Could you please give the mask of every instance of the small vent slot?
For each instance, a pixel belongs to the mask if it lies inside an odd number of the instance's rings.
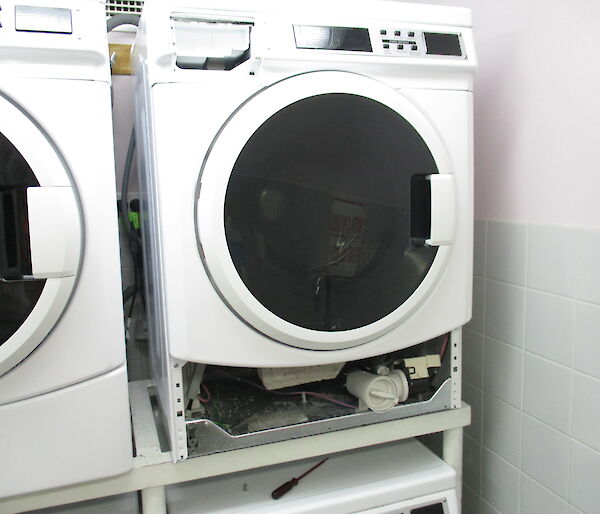
[[[144,0],[108,0],[106,3],[106,14],[109,16],[120,14],[141,14],[144,2]]]

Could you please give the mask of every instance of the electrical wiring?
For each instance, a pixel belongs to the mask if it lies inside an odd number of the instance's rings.
[[[341,243],[334,253],[330,256],[327,259],[311,269],[311,271],[315,271],[326,268],[328,266],[330,266],[344,259],[350,251],[353,243],[356,238],[359,234],[353,234],[352,238]]]
[[[211,399],[211,394],[208,388],[205,384],[204,382],[201,383],[201,387],[206,395],[204,398],[201,394],[197,397],[200,402],[204,404],[209,402]]]
[[[328,395],[320,393],[308,391],[301,391],[299,392],[291,392],[287,393],[283,392],[279,393],[275,392],[277,394],[285,394],[289,395],[298,394],[302,395],[303,394],[314,397],[319,398],[338,405],[354,409],[356,409],[358,405],[349,404],[335,399]]]
[[[127,318],[131,319],[133,313],[135,302],[137,297],[138,289],[138,278],[137,269],[134,273],[134,280],[133,291],[134,291],[132,295],[128,313]]]
[[[289,392],[269,390],[259,384],[249,380],[235,376],[222,370],[215,370],[215,371],[232,379],[252,386],[267,393],[284,396],[293,396],[304,395],[319,398],[332,403],[349,408],[355,409],[358,405],[349,404],[336,399],[326,394],[310,391],[293,391]]]
[[[443,361],[445,354],[447,350],[447,347],[449,340],[450,333],[447,333],[442,343],[442,346],[440,350],[440,361]]]

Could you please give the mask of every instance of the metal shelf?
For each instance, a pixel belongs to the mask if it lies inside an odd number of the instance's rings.
[[[456,469],[460,485],[462,473],[462,428],[470,423],[471,409],[465,402],[460,408],[306,437],[193,458],[176,463],[172,463],[170,452],[161,452],[148,390],[151,384],[148,380],[130,383],[130,394],[134,435],[137,455],[134,459],[134,467],[130,472],[114,477],[0,500],[0,513],[20,512],[141,490],[144,514],[167,512],[164,508],[164,486],[171,484],[227,474],[287,462],[410,438],[431,433],[444,432],[444,460]]]

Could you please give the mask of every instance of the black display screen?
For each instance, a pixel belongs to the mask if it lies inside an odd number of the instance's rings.
[[[372,52],[372,48],[368,29],[363,28],[335,27],[300,25],[294,25],[294,33],[297,48],[308,49],[336,50]]]
[[[424,34],[427,50],[427,54],[434,55],[457,56],[462,56],[459,38],[459,35],[453,34],[429,33],[425,32]]]
[[[411,514],[444,514],[443,506],[442,503],[437,503],[432,505],[411,510]]]

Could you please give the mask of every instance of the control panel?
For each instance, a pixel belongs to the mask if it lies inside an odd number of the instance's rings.
[[[453,33],[430,32],[406,27],[390,26],[375,28],[293,25],[296,48],[301,49],[324,50],[358,52],[401,57],[412,57],[439,56],[459,58],[465,58],[461,34]]]
[[[461,44],[461,38],[459,34],[429,32],[412,29],[392,28],[379,28],[379,40],[384,54],[395,55],[410,55],[417,56],[432,55],[437,56],[460,57],[464,55]]]
[[[413,29],[401,28],[388,27],[379,29],[379,33],[378,42],[380,43],[379,47],[385,55],[420,56],[425,54],[425,46],[422,32]]]

